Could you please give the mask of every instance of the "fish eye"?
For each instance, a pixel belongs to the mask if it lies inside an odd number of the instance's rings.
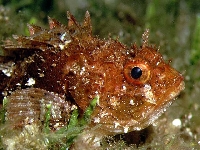
[[[135,84],[138,85],[146,83],[150,78],[151,76],[151,69],[148,63],[144,60],[139,58],[135,58],[135,59],[129,62],[128,61],[124,67],[124,76],[127,82],[131,84]]]
[[[135,68],[132,68],[131,72],[131,76],[133,79],[137,79],[141,77],[142,73],[142,72],[141,68],[137,67],[133,67]]]

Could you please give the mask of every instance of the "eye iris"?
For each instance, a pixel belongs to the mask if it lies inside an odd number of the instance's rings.
[[[132,78],[136,79],[140,78],[142,74],[142,70],[138,67],[134,67],[133,69],[132,67],[131,74]]]

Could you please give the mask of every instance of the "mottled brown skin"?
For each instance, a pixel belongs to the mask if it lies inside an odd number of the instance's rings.
[[[65,26],[53,19],[49,18],[50,29],[46,30],[34,25],[28,25],[30,33],[30,37],[18,36],[14,36],[16,42],[7,41],[3,47],[5,51],[15,56],[15,68],[9,80],[1,77],[1,81],[2,91],[11,91],[17,88],[17,83],[21,83],[20,88],[27,88],[26,82],[30,78],[35,79],[35,83],[32,87],[39,88],[57,93],[66,95],[66,100],[70,100],[79,107],[80,111],[84,111],[94,97],[98,95],[99,99],[98,104],[92,116],[92,121],[91,126],[100,124],[99,129],[109,134],[124,133],[135,130],[141,130],[149,125],[162,114],[165,109],[172,103],[174,99],[184,88],[184,84],[182,75],[165,62],[156,48],[148,45],[148,30],[143,35],[143,45],[139,48],[135,45],[128,47],[117,40],[109,39],[102,39],[92,36],[92,30],[89,13],[87,11],[85,18],[82,24],[77,23],[73,16],[68,13],[68,26]],[[136,78],[132,77],[131,71],[134,67],[138,67],[143,74]]]

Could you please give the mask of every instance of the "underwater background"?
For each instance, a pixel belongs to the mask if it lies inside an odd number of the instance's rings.
[[[69,11],[75,16],[78,21],[82,21],[87,10],[90,12],[93,30],[93,34],[97,35],[101,38],[106,38],[111,37],[129,45],[135,43],[141,45],[142,34],[147,27],[150,30],[149,43],[154,44],[158,47],[165,60],[170,62],[172,66],[182,73],[185,79],[185,89],[176,100],[158,120],[151,126],[139,133],[132,136],[121,135],[108,140],[109,142],[105,142],[104,147],[111,149],[186,149],[200,149],[200,1],[198,0],[137,0],[104,0],[100,1],[86,0],[50,0],[46,1],[42,0],[0,0],[0,43],[2,46],[4,40],[14,34],[21,35],[28,35],[27,23],[32,24],[36,24],[48,29],[48,16],[55,18],[63,24],[67,24],[66,12]],[[0,128],[1,135],[4,135],[9,128],[2,125]],[[4,143],[0,142],[0,149],[5,149]],[[139,134],[139,140],[134,139],[136,135]],[[24,145],[23,141],[18,140],[19,144]],[[31,140],[35,140],[30,135]],[[42,147],[42,142],[39,142]],[[0,52],[3,56],[2,50]],[[37,142],[34,144],[38,146]]]

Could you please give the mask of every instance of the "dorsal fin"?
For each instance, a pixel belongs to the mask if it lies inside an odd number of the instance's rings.
[[[75,26],[79,28],[80,30],[80,25],[79,24],[76,20],[74,16],[68,11],[67,11],[68,25],[69,28],[73,26]]]
[[[59,28],[63,25],[62,24],[56,20],[52,18],[51,19],[48,15],[48,20],[50,29]]]
[[[142,35],[142,41],[143,39],[142,48],[143,48],[147,46],[148,46],[149,33],[149,29],[146,29],[144,33]]]
[[[68,46],[68,44],[75,40],[81,41],[82,40],[90,40],[92,37],[92,28],[90,16],[88,10],[85,14],[85,16],[84,21],[81,23],[77,22],[74,16],[69,12],[67,12],[68,22],[68,26],[61,24],[60,22],[55,19],[48,17],[49,27],[51,29],[43,29],[43,28],[36,25],[28,24],[27,24],[30,34],[30,36],[23,36],[13,35],[14,40],[13,41],[9,40],[3,45],[4,49],[7,50],[11,51],[22,50],[28,50],[30,49],[37,50],[39,49],[43,51],[48,50],[62,50]]]
[[[44,30],[45,29],[43,29],[40,27],[35,25],[29,24],[27,24],[27,26],[29,30],[30,36],[31,36],[40,32]]]
[[[84,27],[87,31],[88,32],[91,34],[92,32],[92,28],[90,16],[89,11],[86,11],[85,16],[83,23],[82,27],[83,25],[83,29]]]

